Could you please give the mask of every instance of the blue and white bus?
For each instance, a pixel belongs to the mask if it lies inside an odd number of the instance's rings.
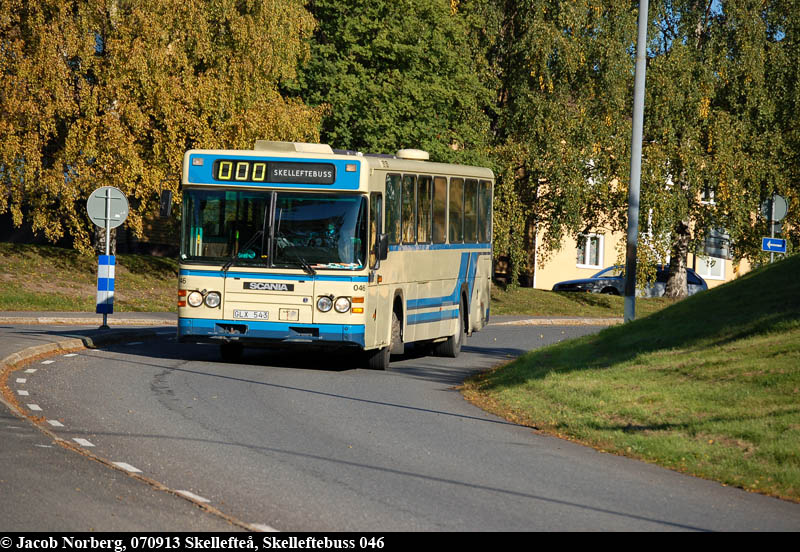
[[[427,152],[403,149],[395,155],[374,155],[335,150],[324,144],[257,141],[253,150],[191,150],[185,153],[182,180],[183,202],[178,301],[180,342],[218,342],[223,359],[234,360],[246,346],[348,347],[362,352],[367,368],[387,369],[391,354],[401,354],[408,343],[424,343],[435,354],[457,357],[467,335],[488,323],[490,302],[493,172],[486,168],[429,162]]]

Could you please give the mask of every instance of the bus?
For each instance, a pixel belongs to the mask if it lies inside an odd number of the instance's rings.
[[[190,150],[183,155],[181,243],[179,258],[178,341],[218,343],[223,360],[235,361],[246,347],[350,348],[360,356],[362,366],[379,370],[387,369],[392,354],[400,354],[413,342],[440,356],[457,357],[467,336],[488,324],[490,309],[493,171],[486,168],[431,162],[426,151],[407,149],[393,155],[334,150],[329,145],[258,140],[252,150]]]

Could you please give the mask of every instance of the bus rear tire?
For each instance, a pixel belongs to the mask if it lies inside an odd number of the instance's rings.
[[[462,302],[459,308],[458,315],[458,327],[456,333],[448,338],[444,341],[434,345],[434,354],[437,356],[455,358],[459,355],[465,339],[464,308],[464,303]]]

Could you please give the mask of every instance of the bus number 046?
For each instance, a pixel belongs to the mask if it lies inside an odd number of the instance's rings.
[[[369,538],[365,537],[361,537],[359,542],[360,548],[365,549],[363,548],[383,549],[384,545],[383,537],[374,538],[376,537]]]

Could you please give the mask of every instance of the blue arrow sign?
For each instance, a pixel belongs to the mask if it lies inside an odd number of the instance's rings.
[[[785,253],[787,249],[786,239],[771,238],[765,237],[762,240],[762,245],[761,249],[764,251],[778,253]]]

